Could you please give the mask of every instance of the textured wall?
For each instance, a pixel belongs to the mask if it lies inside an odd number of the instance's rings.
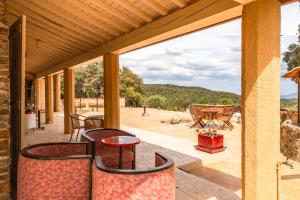
[[[9,131],[9,123],[8,125],[9,117],[9,81],[8,74],[9,76],[8,55],[8,28],[6,18],[7,14],[6,5],[6,0],[0,0],[0,200],[8,199],[9,191]]]

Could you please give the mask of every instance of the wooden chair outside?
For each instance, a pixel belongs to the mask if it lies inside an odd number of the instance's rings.
[[[232,119],[233,113],[233,107],[231,106],[225,106],[227,107],[223,107],[223,113],[222,113],[218,116],[218,120],[222,122],[222,125],[218,128],[221,129],[226,127],[224,126],[228,126],[230,129],[231,131],[234,127],[233,125],[230,121],[231,117]]]
[[[75,113],[70,113],[70,115],[72,123],[72,133],[70,138],[70,142],[72,140],[73,134],[75,131],[75,129],[79,130],[77,132],[76,141],[77,141],[79,133],[81,129],[84,129],[84,124],[80,122],[84,122],[86,118],[85,116]],[[81,119],[82,118],[84,119]]]
[[[198,104],[193,104],[189,106],[189,109],[192,119],[193,117],[194,123],[190,128],[192,128],[196,126],[196,125],[200,125],[203,129],[206,125],[203,120],[205,117],[204,112],[200,111],[208,106],[204,105]]]

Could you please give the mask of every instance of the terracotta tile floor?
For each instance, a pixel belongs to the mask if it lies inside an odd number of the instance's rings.
[[[213,155],[197,151],[193,147],[197,142],[197,135],[194,129],[190,129],[191,122],[172,125],[169,123],[160,123],[163,121],[167,122],[172,118],[178,117],[182,119],[191,120],[189,113],[157,110],[158,109],[147,109],[150,116],[142,117],[143,108],[121,108],[121,117],[122,129],[129,131],[141,138],[143,142],[137,146],[137,167],[140,168],[148,167],[154,164],[154,151],[160,151],[170,156],[174,159],[177,168],[176,175],[176,200],[186,200],[219,199],[230,200],[241,199],[241,129],[240,124],[234,123],[235,127],[234,131],[224,130],[220,131],[224,136],[224,143],[227,148],[227,151]],[[46,125],[44,131],[38,129],[34,132],[28,131],[26,134],[26,145],[43,142],[68,141],[70,136],[63,134],[63,113],[55,113],[55,123]],[[300,164],[295,162],[295,169],[291,169],[287,166],[283,166],[281,171],[282,175],[281,192],[283,199],[288,199],[292,200],[297,199],[300,195]],[[97,113],[88,111],[81,111],[82,114],[87,116]],[[103,113],[102,109],[98,112]]]

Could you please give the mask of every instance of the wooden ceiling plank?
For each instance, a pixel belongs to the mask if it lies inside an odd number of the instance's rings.
[[[33,33],[35,35],[36,39],[39,39],[43,41],[47,41],[54,46],[58,46],[65,50],[65,51],[70,52],[74,52],[73,54],[74,56],[74,53],[79,53],[83,51],[82,49],[78,49],[77,47],[73,47],[73,45],[71,46],[63,42],[65,41],[61,40],[58,40],[57,38],[50,34],[40,29],[38,29],[33,25],[29,23],[27,23],[28,28],[29,28],[28,32],[31,33]]]
[[[153,0],[143,0],[141,1],[152,9],[159,13],[160,15],[164,16],[168,14],[169,12],[169,10],[167,9],[159,3],[157,1]]]
[[[99,12],[94,8],[93,8],[86,4],[82,2],[77,0],[78,1],[70,0],[64,0],[66,1],[73,5],[82,9],[86,10],[86,12],[90,14],[96,18],[98,19],[96,20],[93,18],[89,17],[89,21],[90,21],[96,24],[98,20],[102,21],[107,24],[114,27],[115,28],[120,30],[123,32],[127,32],[131,29],[129,29],[114,21],[110,18],[104,15]]]
[[[51,55],[55,56],[55,58],[64,57],[68,57],[73,56],[75,55],[70,53],[59,49],[60,48],[55,47],[44,42],[40,41],[37,42],[36,39],[30,36],[28,38],[28,43],[29,47],[34,49],[35,50],[39,50],[44,51],[49,53],[49,57]]]
[[[43,7],[49,6],[48,7],[52,10],[56,10],[56,14],[62,18],[63,18],[67,21],[69,19],[65,17],[68,16],[73,16],[71,17],[75,19],[80,16],[79,20],[76,20],[76,23],[84,26],[83,28],[90,26],[89,30],[95,32],[93,33],[97,34],[101,31],[103,36],[107,35],[120,36],[120,32],[115,30],[115,29],[110,28],[104,24],[100,24],[99,21],[82,12],[80,12],[72,6],[68,5],[64,0],[56,1],[50,0],[46,0],[44,1],[38,1],[38,4]],[[108,37],[110,36],[107,36],[107,39],[112,39]],[[77,3],[77,0],[76,1],[72,0]],[[63,8],[67,8],[68,9],[63,9]]]
[[[45,30],[44,30],[28,21],[27,24],[28,29],[27,30],[29,34],[31,34],[33,33],[36,38],[44,41],[52,41],[48,43],[50,43],[53,45],[55,45],[64,48],[64,51],[79,53],[87,49],[79,48],[77,47],[79,46],[65,44],[66,42],[65,40],[55,37],[55,35],[53,35]],[[17,19],[17,17],[11,15],[7,18],[10,19],[14,20],[13,21]],[[71,54],[74,55],[74,54],[75,53]]]
[[[39,44],[39,43],[42,44],[47,44],[48,47],[52,49],[58,51],[56,52],[60,52],[62,56],[63,55],[65,54],[68,55],[77,55],[78,53],[73,52],[70,50],[68,50],[63,47],[53,44],[53,41],[46,40],[42,38],[42,40],[39,35],[35,33],[29,32],[28,37],[29,37]]]
[[[94,5],[100,8],[110,14],[114,16],[120,20],[136,28],[137,28],[141,25],[139,23],[135,21],[136,20],[132,18],[116,9],[111,6],[108,5],[104,2],[97,1],[93,0],[87,0],[89,3]],[[97,9],[96,7],[95,9]],[[98,11],[99,13],[99,10]]]
[[[76,30],[81,33],[85,35],[91,37],[89,38],[94,38],[94,40],[102,43],[103,42],[107,40],[102,36],[98,34],[96,34],[90,30],[89,31],[89,26],[85,26],[84,29],[81,24],[76,24],[72,22],[70,22],[64,15],[63,17],[59,16],[58,16],[54,13],[44,8],[37,4],[35,3],[44,3],[44,1],[34,1],[34,2],[30,0],[24,0],[20,1],[17,1],[17,3],[21,4],[25,7],[32,10],[37,13],[42,17],[46,18],[48,20],[54,22],[52,23],[57,23],[68,28],[72,30]],[[16,2],[16,0],[9,0],[12,1]]]
[[[36,51],[34,51],[30,50],[32,51],[27,51],[27,57],[31,56],[32,55],[33,57],[29,59],[27,58],[29,60],[42,60],[47,62],[51,62],[52,63],[57,62],[57,59],[56,58],[48,57],[47,56],[44,52],[38,51],[40,52]]]
[[[187,4],[187,2],[183,0],[171,0],[174,4],[181,8],[184,8]]]
[[[52,23],[47,20],[36,14],[32,11],[18,5],[11,1],[8,1],[7,5],[8,5],[9,12],[14,13],[12,14],[17,14],[17,16],[21,16],[21,14],[25,14],[27,16],[27,20],[32,22],[38,25],[43,27],[48,28],[54,32],[62,36],[65,36],[66,38],[70,38],[70,40],[80,42],[80,45],[84,44],[87,45],[87,48],[92,48],[95,43],[95,42],[99,42],[97,41],[84,35],[79,32],[75,32],[67,28],[62,27]]]
[[[151,16],[146,13],[138,8],[132,4],[127,0],[115,0],[116,3],[120,5],[126,9],[130,11],[137,16],[144,20],[148,22],[151,22],[153,20]]]
[[[133,31],[115,39],[89,51],[65,61],[57,66],[53,66],[46,70],[38,73],[37,76],[42,76],[46,74],[50,74],[63,69],[67,67],[77,65],[91,59],[101,56],[106,53],[124,53],[153,44],[172,38],[189,33],[210,27],[231,20],[236,19],[241,16],[243,6],[240,4],[232,0],[200,0],[182,9],[180,9],[166,16],[145,25]]]
[[[27,61],[36,60],[41,60],[53,63],[54,62],[58,62],[58,59],[56,58],[50,57],[48,56],[47,58],[47,56],[44,52],[40,51],[34,51],[30,50],[32,51],[27,51],[27,57],[25,57],[29,60]],[[26,67],[28,67],[28,63],[29,62],[25,62],[27,63]],[[29,65],[31,68],[32,66]]]

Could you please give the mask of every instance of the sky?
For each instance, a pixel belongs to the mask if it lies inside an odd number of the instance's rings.
[[[196,86],[203,87],[214,90],[231,92],[241,94],[241,20],[239,19],[225,24],[170,40],[134,51],[124,54],[120,56],[120,65],[129,67],[135,73],[142,77],[145,83],[165,83],[186,86]],[[297,29],[300,22],[300,12],[299,3],[294,3],[282,7],[281,18],[281,52],[286,51],[289,44],[297,41]],[[291,94],[296,92],[296,84],[289,80],[285,79],[281,79],[281,95]],[[281,63],[281,73],[286,73],[286,67],[284,63]]]

